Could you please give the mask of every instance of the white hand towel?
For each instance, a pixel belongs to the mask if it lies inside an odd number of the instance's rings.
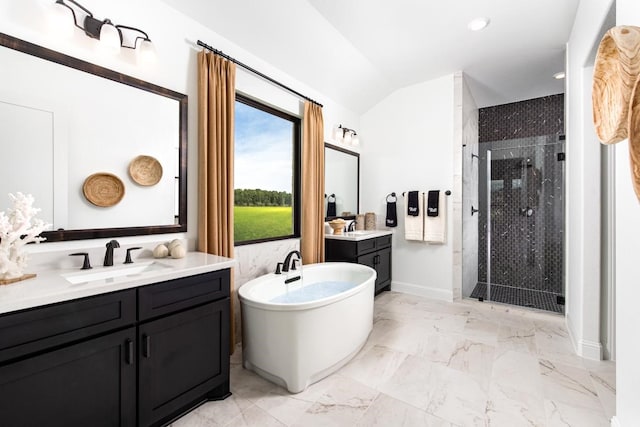
[[[419,194],[418,200],[419,202],[419,216],[412,216],[408,215],[407,203],[405,204],[404,211],[404,216],[405,238],[407,240],[415,240],[422,241],[424,233],[424,214],[425,210],[424,201],[424,194]]]
[[[446,196],[444,191],[440,191],[439,196],[439,212],[437,217],[430,217],[425,214],[423,218],[424,222],[424,242],[442,244],[446,243],[447,217],[447,203]]]

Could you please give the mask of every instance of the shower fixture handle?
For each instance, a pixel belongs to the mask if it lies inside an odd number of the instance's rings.
[[[529,217],[533,216],[534,210],[530,207],[528,206],[524,208],[519,209],[522,216]]]

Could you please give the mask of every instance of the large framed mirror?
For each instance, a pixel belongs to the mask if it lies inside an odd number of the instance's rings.
[[[41,209],[38,217],[53,225],[52,230],[42,234],[49,241],[56,241],[181,232],[187,231],[187,96],[153,84],[0,33],[0,157],[4,160],[0,176],[0,211],[6,211],[10,203],[7,194],[19,192],[34,195],[36,207]]]
[[[359,154],[325,142],[325,220],[330,220],[337,217],[352,219],[358,214],[359,204]]]

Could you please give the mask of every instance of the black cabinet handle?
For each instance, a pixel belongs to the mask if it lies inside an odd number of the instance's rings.
[[[375,255],[374,258],[374,265],[376,265],[380,263],[380,255]]]
[[[133,363],[134,357],[134,344],[132,340],[128,339],[126,341],[126,363],[130,365],[134,364]]]
[[[147,335],[143,335],[143,355],[145,358],[149,358],[150,356],[150,349],[151,351],[150,344],[150,337]]]

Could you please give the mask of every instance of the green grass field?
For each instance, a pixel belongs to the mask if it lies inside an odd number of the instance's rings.
[[[234,206],[234,240],[238,242],[290,235],[292,234],[292,207],[260,207]]]

